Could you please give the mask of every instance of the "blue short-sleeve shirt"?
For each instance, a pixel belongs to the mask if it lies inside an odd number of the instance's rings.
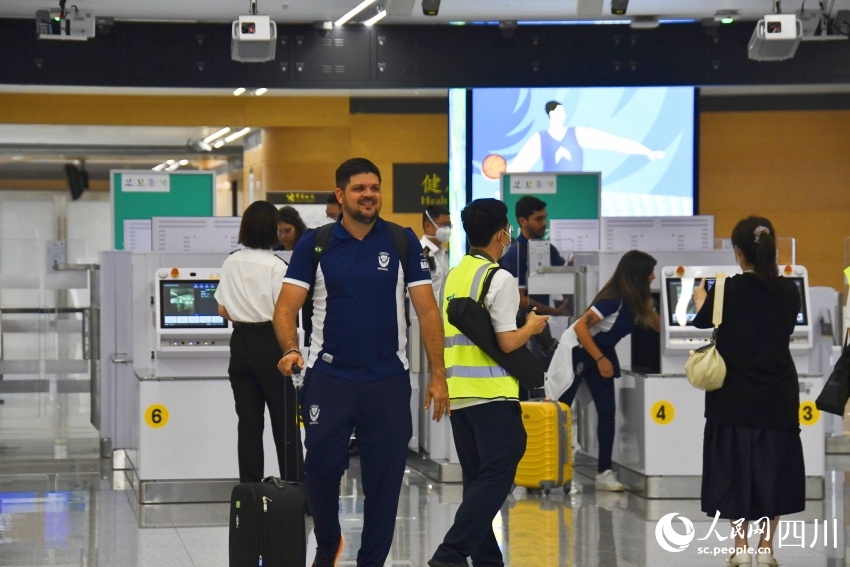
[[[528,240],[524,235],[520,234],[503,258],[499,262],[500,266],[508,271],[516,278],[518,278],[518,285],[519,289],[527,289],[528,271]],[[550,245],[550,266],[562,266],[566,265],[566,261],[560,254],[555,245]],[[549,295],[533,295],[531,298],[545,305],[549,305]]]
[[[601,320],[590,330],[594,341],[600,349],[604,350],[615,347],[620,340],[632,332],[635,327],[634,317],[624,300],[619,298],[599,299],[589,308],[594,311]]]
[[[619,361],[615,349],[618,342],[633,331],[635,327],[635,319],[624,300],[617,298],[609,298],[596,301],[590,308],[601,320],[592,327],[590,331],[596,345],[611,362],[614,368],[614,376],[618,378],[621,374]],[[582,362],[586,372],[598,372],[595,362],[583,347],[578,346],[573,349],[574,364],[577,369]]]
[[[380,380],[401,374],[409,368],[406,356],[405,273],[408,287],[431,284],[431,276],[419,240],[410,229],[406,229],[409,251],[406,271],[401,268],[400,259],[385,221],[379,218],[363,240],[356,239],[337,221],[314,274],[313,267],[315,231],[305,234],[296,244],[284,282],[308,288],[314,287],[311,345],[305,366],[335,377],[357,381]]]

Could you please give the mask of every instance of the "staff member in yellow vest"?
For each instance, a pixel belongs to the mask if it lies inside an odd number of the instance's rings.
[[[484,300],[491,317],[499,346],[506,353],[523,348],[530,337],[544,329],[548,317],[531,312],[520,329],[516,324],[516,313],[519,306],[518,285],[509,272],[500,269],[496,262],[511,244],[511,227],[508,222],[506,205],[499,200],[489,198],[472,201],[461,213],[462,224],[472,248],[456,267],[449,272],[445,285],[442,309],[445,334],[444,351],[451,409],[450,420],[463,478],[463,500],[456,514],[454,523],[429,562],[429,567],[459,567],[468,565],[467,558],[471,557],[473,565],[504,566],[500,548],[492,528],[492,522],[511,490],[517,466],[525,451],[526,435],[522,421],[517,380],[448,322],[446,311],[450,299],[457,297],[479,297],[489,270],[496,270]]]

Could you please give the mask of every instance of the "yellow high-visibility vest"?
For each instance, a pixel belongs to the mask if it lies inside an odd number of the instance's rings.
[[[457,266],[449,272],[444,286],[442,311],[445,335],[444,350],[446,373],[450,399],[476,398],[489,399],[501,398],[518,399],[519,389],[517,380],[512,376],[493,359],[473,343],[448,321],[447,310],[449,300],[453,298],[472,297],[478,299],[488,270],[499,268],[498,264],[467,254]]]

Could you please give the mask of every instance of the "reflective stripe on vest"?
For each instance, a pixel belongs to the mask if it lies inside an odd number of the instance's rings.
[[[450,398],[481,398],[485,399],[502,398],[517,399],[519,394],[518,383],[509,373],[453,326],[449,323],[446,311],[449,300],[453,298],[469,297],[478,298],[485,278],[489,269],[496,269],[498,265],[474,256],[465,255],[458,266],[449,271],[444,288],[444,302],[442,308],[445,333],[444,350],[447,380]]]

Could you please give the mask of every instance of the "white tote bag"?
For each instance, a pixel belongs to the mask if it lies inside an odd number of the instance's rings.
[[[562,333],[559,343],[545,375],[544,389],[547,399],[556,400],[572,385],[574,378],[572,355],[573,348],[580,344],[574,329],[575,322]]]

